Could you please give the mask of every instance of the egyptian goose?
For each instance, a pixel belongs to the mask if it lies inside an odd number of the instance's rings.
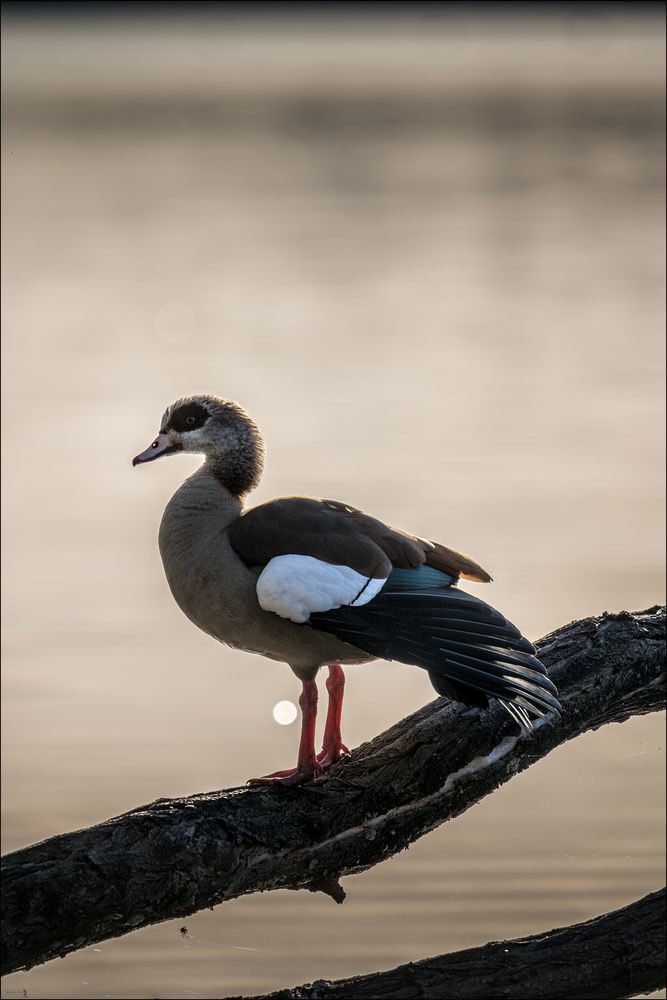
[[[298,784],[315,778],[348,752],[341,739],[341,716],[345,678],[341,665],[383,658],[426,668],[437,693],[472,706],[487,706],[489,698],[497,698],[522,728],[530,731],[532,717],[560,716],[557,692],[529,641],[495,609],[456,587],[459,578],[487,583],[492,578],[475,562],[458,552],[391,527],[339,501],[294,497],[281,498],[244,510],[244,498],[259,483],[265,450],[259,428],[239,405],[208,394],[179,399],[165,411],[156,440],[131,463],[135,466],[181,451],[204,454],[204,464],[182,484],[166,506],[159,529],[159,547],[171,593],[186,616],[207,634],[230,646],[286,662],[301,681],[302,730],[296,767],[251,780],[263,784]],[[321,754],[315,754],[316,673],[328,665],[328,708]]]

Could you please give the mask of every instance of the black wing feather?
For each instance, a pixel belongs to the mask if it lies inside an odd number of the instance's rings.
[[[433,570],[427,575],[418,569],[395,569],[379,595],[366,605],[341,608],[311,615],[308,624],[312,627],[330,633],[380,658],[417,665],[427,670],[437,692],[467,704],[486,705],[490,696],[501,700],[512,716],[523,724],[527,716],[544,717],[549,713],[561,714],[556,687],[548,677],[530,642],[494,608],[472,595],[454,588],[449,577],[443,574],[441,587],[434,583]]]

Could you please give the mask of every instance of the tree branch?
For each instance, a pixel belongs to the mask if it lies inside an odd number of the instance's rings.
[[[448,1000],[490,1000],[510,997],[517,1000],[618,1000],[662,988],[665,984],[665,888],[616,911],[583,923],[533,936],[500,942],[407,964],[386,972],[335,981],[322,981],[251,998],[234,997],[227,1000],[378,1000],[407,1000],[442,997]]]
[[[364,870],[393,855],[441,823],[457,815],[563,743],[588,730],[665,707],[664,638],[665,609],[656,607],[643,612],[606,615],[566,625],[538,643],[540,656],[558,686],[565,716],[560,724],[542,724],[531,737],[524,737],[499,705],[484,712],[436,700],[360,748],[319,781],[304,786],[280,788],[236,788],[178,799],[162,799],[85,830],[64,834],[6,856],[3,863],[2,973],[26,969],[77,949],[161,921],[184,916],[247,893],[282,888],[322,891],[341,903],[345,896],[339,877]]]

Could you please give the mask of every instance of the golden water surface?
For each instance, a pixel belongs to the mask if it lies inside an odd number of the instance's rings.
[[[268,443],[267,471],[254,499],[301,493],[347,500],[397,525],[469,552],[497,581],[478,590],[534,639],[575,618],[612,610],[645,608],[663,600],[661,27],[657,21],[492,21],[416,23],[134,23],[6,24],[4,44],[4,386],[5,538],[4,851],[92,823],[154,799],[225,787],[293,762],[298,732],[273,722],[272,706],[299,693],[288,667],[223,648],[195,629],[173,605],[160,565],[155,536],[163,505],[196,461],[182,456],[132,471],[129,459],[152,441],[164,406],[180,395],[205,390],[242,401],[263,427]],[[664,720],[652,717],[609,727],[562,748],[476,807],[371,872],[347,880],[344,906],[305,892],[254,895],[82,951],[4,981],[3,998],[212,998],[391,968],[401,962],[580,921],[627,903],[664,884]],[[380,662],[349,670],[345,736],[355,746],[434,696],[425,672]]]

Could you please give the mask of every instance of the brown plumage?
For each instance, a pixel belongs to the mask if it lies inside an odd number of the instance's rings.
[[[258,484],[265,452],[260,431],[242,407],[214,396],[195,396],[179,400],[165,411],[157,438],[132,464],[141,464],[181,451],[203,453],[206,461],[177,491],[165,509],[160,527],[159,546],[169,586],[183,613],[207,634],[231,646],[287,662],[302,682],[302,733],[297,767],[256,780],[291,784],[312,779],[346,753],[340,730],[344,677],[340,664],[362,663],[378,657],[414,664],[427,670],[437,692],[478,707],[497,697],[520,726],[530,729],[530,718],[558,714],[556,691],[528,641],[499,612],[455,586],[460,577],[484,583],[492,578],[476,562],[456,551],[389,526],[340,501],[295,497],[273,500],[244,512],[244,495]],[[329,701],[322,753],[315,754],[316,673],[327,664]]]
[[[308,555],[333,565],[346,565],[364,576],[386,578],[393,568],[413,568],[425,564],[449,574],[480,582],[491,581],[489,574],[470,558],[446,547],[393,528],[355,508],[338,501],[296,497],[290,497],[269,501],[250,509],[229,527],[231,545],[248,566],[264,567],[273,557],[290,553]]]

